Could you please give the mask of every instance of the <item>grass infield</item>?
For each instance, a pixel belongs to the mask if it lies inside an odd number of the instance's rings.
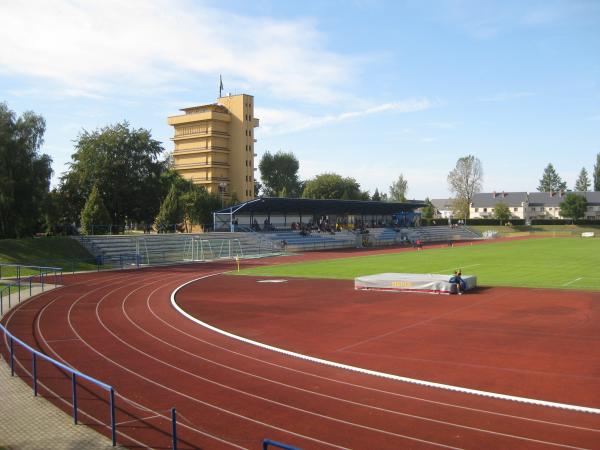
[[[426,249],[422,251],[404,251],[396,253],[317,261],[304,263],[284,264],[246,269],[238,273],[242,275],[256,275],[319,278],[352,279],[358,276],[387,272],[410,273],[431,273],[450,274],[455,268],[461,268],[464,275],[477,275],[479,285],[588,290],[600,290],[600,239],[566,238],[541,238],[537,239],[506,241],[436,249]]]

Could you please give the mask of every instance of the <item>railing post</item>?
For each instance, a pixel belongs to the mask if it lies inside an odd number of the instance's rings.
[[[176,409],[171,407],[172,432],[172,448],[173,450],[177,450],[177,422]]]
[[[29,295],[31,298],[32,294],[32,277],[29,277]]]
[[[32,352],[33,360],[33,371],[32,369],[33,375],[33,383],[32,381],[33,386],[34,396],[37,396],[37,361],[36,354]]]
[[[115,407],[114,390],[111,386],[110,391],[110,408],[111,428],[112,446],[115,447],[116,445],[116,426]]]
[[[13,338],[11,337],[9,338],[10,346],[10,362],[11,376],[14,376],[14,349]]]
[[[73,411],[72,416],[73,414],[73,421],[76,426],[78,422],[77,411],[77,386],[76,375],[73,371],[72,376],[72,395]]]

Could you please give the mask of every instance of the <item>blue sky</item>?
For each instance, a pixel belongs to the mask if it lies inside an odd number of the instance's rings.
[[[43,115],[48,123],[44,152],[52,155],[55,185],[73,153],[73,141],[79,132],[126,120],[136,127],[149,128],[169,151],[172,147],[166,116],[177,114],[179,108],[216,101],[219,73],[223,76],[225,92],[254,94],[256,115],[262,123],[256,131],[258,159],[266,151],[292,151],[300,160],[300,176],[305,179],[326,171],[354,177],[364,189],[386,191],[400,173],[408,180],[408,198],[448,197],[446,177],[458,158],[472,153],[483,162],[485,191],[535,191],[545,166],[551,161],[571,189],[582,166],[591,172],[600,147],[600,1],[487,2],[483,1],[272,1],[112,0],[96,1],[0,1],[0,99],[19,114],[29,109]]]

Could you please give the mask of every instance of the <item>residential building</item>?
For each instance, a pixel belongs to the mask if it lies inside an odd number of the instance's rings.
[[[253,199],[255,174],[254,161],[255,156],[254,149],[254,128],[259,127],[259,120],[254,117],[254,99],[252,95],[241,94],[232,96],[220,97],[216,103],[180,109],[185,114],[168,117],[168,124],[174,127],[174,169],[184,178],[205,187],[209,192],[220,194],[224,200],[234,199],[241,202]]]
[[[470,208],[470,218],[493,218],[494,210],[497,204],[502,203],[508,207],[512,218],[524,219],[527,206],[528,196],[527,192],[493,192],[491,193],[479,193],[474,195]]]
[[[529,220],[534,219],[562,219],[560,212],[560,204],[570,192],[494,192],[490,193],[480,193],[475,195],[470,206],[470,218],[493,218],[493,212],[498,203],[503,203],[509,208],[512,218]],[[585,215],[585,219],[592,220],[600,220],[600,192],[572,192],[585,197],[588,203],[588,207]]]
[[[446,198],[444,199],[432,199],[430,200],[433,205],[435,209],[434,217],[437,219],[438,218],[448,219],[453,217],[453,203],[454,199]]]

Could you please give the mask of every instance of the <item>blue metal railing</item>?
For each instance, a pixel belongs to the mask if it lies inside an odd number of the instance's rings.
[[[286,450],[301,450],[300,448],[292,446],[275,441],[269,439],[265,439],[263,440],[262,449],[264,450],[268,450],[269,446],[280,448]]]
[[[12,291],[14,290],[20,304],[22,286],[29,284],[29,296],[31,296],[33,280],[38,279],[41,286],[42,292],[44,291],[45,277],[53,276],[55,285],[58,277],[63,275],[62,268],[13,264],[8,264],[0,263],[0,280],[3,268],[11,267],[15,268],[16,275],[17,276],[2,282],[6,286],[0,286],[0,317],[4,314],[3,308],[4,302],[4,298],[8,297],[8,310],[12,305]],[[38,270],[39,274],[30,275],[24,278],[21,274],[23,268]]]
[[[76,370],[48,356],[33,348],[9,332],[4,326],[0,324],[0,329],[9,340],[9,360],[11,376],[15,375],[14,364],[14,344],[17,343],[32,354],[32,384],[34,396],[37,396],[38,391],[37,386],[38,382],[37,371],[37,362],[38,358],[44,360],[65,371],[71,375],[72,390],[73,420],[77,425],[77,378],[83,379],[109,392],[110,424],[111,431],[112,445],[116,447],[116,428],[115,405],[115,393],[113,387],[90,376]]]

